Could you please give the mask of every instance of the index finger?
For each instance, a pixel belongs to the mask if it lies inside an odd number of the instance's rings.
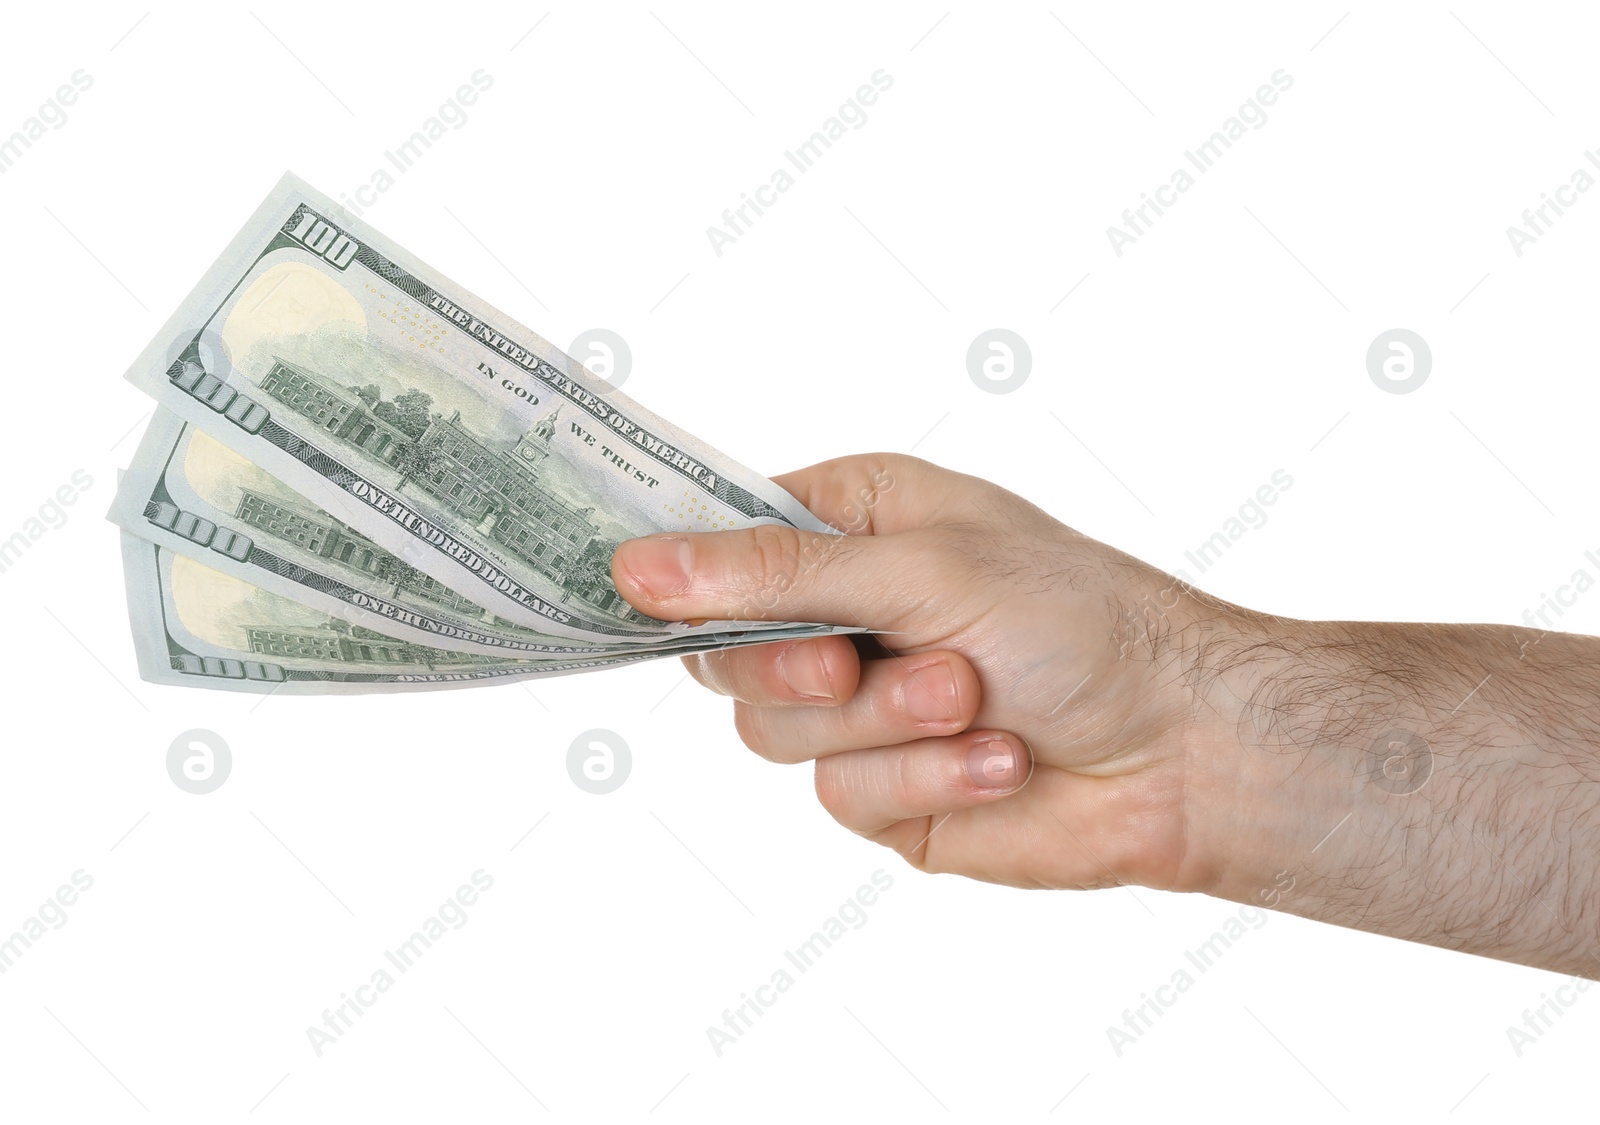
[[[880,535],[928,525],[936,514],[961,502],[967,491],[962,486],[969,478],[910,456],[876,452],[836,458],[771,478],[812,512],[832,526],[851,535]]]

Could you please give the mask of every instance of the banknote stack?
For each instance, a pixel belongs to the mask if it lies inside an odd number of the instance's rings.
[[[108,515],[120,527],[130,615],[141,675],[153,682],[241,691],[323,693],[417,690],[557,675],[702,650],[847,630],[790,622],[668,623],[642,614],[619,596],[610,578],[611,553],[622,539],[658,532],[723,530],[777,522],[824,533],[831,530],[780,488],[638,405],[536,334],[417,261],[293,176],[284,178],[127,374],[159,404]]]

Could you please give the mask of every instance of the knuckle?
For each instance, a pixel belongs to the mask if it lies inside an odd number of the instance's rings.
[[[793,528],[778,526],[764,526],[751,529],[752,572],[748,576],[770,601],[812,579],[825,568],[845,563],[858,549],[858,545],[850,536],[837,533],[803,533]]]
[[[874,479],[888,478],[885,483],[891,485],[896,478],[932,477],[949,471],[924,459],[909,454],[885,451],[871,455],[868,465],[876,470],[872,475]]]
[[[917,779],[912,754],[902,750],[894,753],[889,760],[889,767],[885,772],[883,783],[887,798],[896,805],[903,806],[914,802],[918,795]]]
[[[780,594],[793,583],[798,561],[798,538],[793,529],[771,525],[761,525],[750,529],[750,552],[752,561],[750,577],[758,589]]]
[[[839,768],[838,760],[825,758],[817,760],[814,781],[817,798],[824,809],[838,821],[847,809],[850,793],[844,769]]]
[[[699,679],[706,686],[719,694],[739,698],[738,685],[737,666],[734,653],[726,650],[718,650],[700,654],[701,659]]]
[[[758,756],[769,761],[776,761],[765,726],[762,709],[742,701],[736,701],[734,711],[735,728],[742,742]]]
[[[683,657],[690,674],[701,685],[718,694],[736,698],[740,696],[734,653],[728,651],[714,650]]]
[[[706,653],[694,653],[685,655],[681,659],[682,663],[689,675],[702,685],[706,687],[715,689],[712,673],[712,654]]]

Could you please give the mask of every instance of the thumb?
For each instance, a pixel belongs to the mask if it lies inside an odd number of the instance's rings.
[[[905,533],[886,536],[848,536],[803,531],[784,525],[763,525],[745,529],[705,533],[670,533],[625,541],[618,546],[612,558],[612,579],[619,593],[638,610],[664,620],[720,619],[813,621],[859,626],[878,631],[896,631],[913,611],[927,600],[916,578],[924,569]]]

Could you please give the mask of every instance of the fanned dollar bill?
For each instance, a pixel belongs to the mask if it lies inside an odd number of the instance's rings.
[[[264,590],[126,532],[121,536],[131,624],[142,678],[155,683],[283,694],[344,694],[444,688],[565,674],[646,659],[658,654],[528,660],[471,654],[410,643],[348,622]]]
[[[831,530],[780,488],[634,403],[527,328],[435,272],[292,176],[284,178],[127,374],[178,418],[200,427],[353,533],[405,567],[458,597],[456,619],[465,606],[546,637],[612,647],[744,629],[748,639],[845,631],[834,626],[713,622],[693,627],[646,618],[621,599],[609,580],[610,554],[621,539],[668,530],[705,531],[777,522],[824,533]]]
[[[577,659],[649,649],[673,654],[738,643],[745,633],[680,636],[646,646],[635,643],[598,644],[549,635],[504,621],[387,551],[198,428],[158,407],[128,470],[121,477],[109,517],[127,531],[250,584],[347,622],[409,643],[498,657]],[[763,640],[780,639],[786,632],[764,634]]]

